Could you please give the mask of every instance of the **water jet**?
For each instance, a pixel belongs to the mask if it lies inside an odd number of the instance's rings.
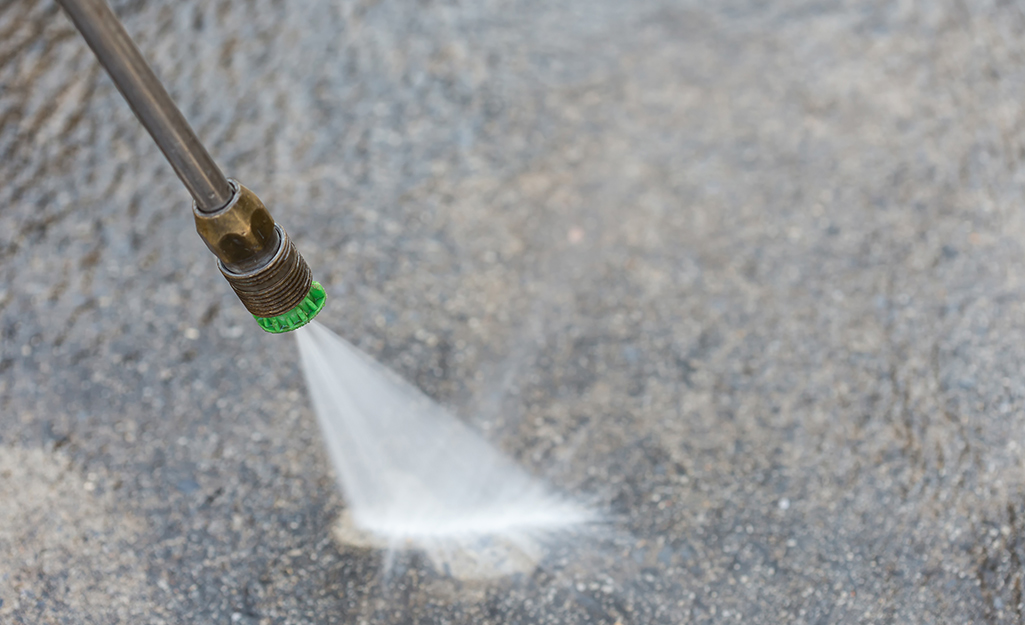
[[[305,328],[296,334],[305,378],[321,430],[348,507],[335,533],[342,541],[389,550],[415,549],[425,552],[436,565],[456,577],[489,577],[527,570],[538,562],[545,541],[570,527],[593,519],[589,511],[552,492],[489,444],[479,434],[402,379],[312,319],[324,308],[326,293],[287,234],[252,190],[225,176],[208,153],[104,0],[58,0],[193,197],[193,213],[198,233],[217,260],[218,269],[262,329],[276,334]]]

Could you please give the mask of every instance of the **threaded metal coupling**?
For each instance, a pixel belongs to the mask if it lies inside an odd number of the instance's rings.
[[[218,267],[246,308],[257,318],[268,319],[292,313],[311,294],[312,272],[284,230],[275,223],[268,210],[254,193],[232,179],[231,184],[235,192],[230,202],[219,210],[209,213],[194,209],[194,215],[198,232],[208,247],[218,257]],[[323,303],[322,297],[316,305],[305,304],[299,319],[283,324],[285,330],[305,322],[318,312]]]
[[[275,224],[280,244],[277,252],[266,265],[245,273],[236,273],[226,267],[223,262],[217,262],[220,270],[246,308],[255,316],[265,318],[275,317],[284,314],[299,305],[310,291],[312,283],[312,272],[284,230]]]

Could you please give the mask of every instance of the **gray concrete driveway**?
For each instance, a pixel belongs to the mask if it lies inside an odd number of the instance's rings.
[[[611,520],[599,535],[558,548],[534,573],[486,584],[451,580],[417,558],[387,581],[379,552],[333,542],[331,529],[344,508],[307,402],[292,338],[262,334],[231,294],[193,230],[187,195],[69,23],[50,0],[1,0],[0,19],[0,621],[6,623],[620,623],[1017,623],[1025,621],[1025,378],[1025,16],[1019,3],[991,1],[584,1],[122,0],[114,6],[225,170],[255,190],[292,234],[330,296],[321,320],[478,426],[533,473],[604,508]]]

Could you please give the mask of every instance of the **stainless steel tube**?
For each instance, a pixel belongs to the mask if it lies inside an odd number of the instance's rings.
[[[85,39],[139,119],[149,132],[195,200],[198,209],[203,212],[214,212],[228,204],[234,192],[228,181],[199,140],[111,9],[104,0],[57,0]]]

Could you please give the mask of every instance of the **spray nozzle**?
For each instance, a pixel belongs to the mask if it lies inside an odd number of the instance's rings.
[[[195,134],[106,2],[102,0],[58,0],[112,78],[117,87],[153,138],[193,197],[197,230],[211,251],[218,257],[220,270],[243,303],[266,331],[278,334],[306,325],[321,309],[325,301],[324,289],[312,279],[310,269],[284,231],[275,222],[257,196],[237,182],[227,179]]]
[[[242,302],[264,330],[274,333],[286,332],[305,325],[322,309],[326,299],[325,292],[319,283],[313,281],[311,270],[283,229],[277,225],[260,199],[250,190],[235,181],[229,180],[234,193],[226,205],[213,212],[204,212],[196,205],[193,211],[198,232],[210,250],[217,256],[219,269]]]

